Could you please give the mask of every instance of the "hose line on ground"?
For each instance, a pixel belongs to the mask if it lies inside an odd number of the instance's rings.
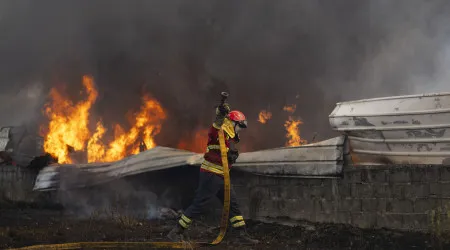
[[[207,242],[87,242],[67,243],[57,244],[37,245],[19,248],[15,249],[26,250],[32,250],[73,249],[94,249],[99,248],[103,249],[108,248],[114,248],[118,249],[123,248],[131,249],[132,248],[136,249],[161,248],[184,249],[188,249],[197,248],[203,246],[211,246],[220,244],[225,236],[227,230],[230,204],[230,182],[228,160],[224,132],[222,128],[219,132],[219,142],[222,161],[224,180],[224,198],[220,229],[219,233],[215,240],[209,243]]]

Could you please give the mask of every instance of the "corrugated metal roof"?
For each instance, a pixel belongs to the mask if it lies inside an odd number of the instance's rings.
[[[241,154],[237,162],[234,166],[240,170],[257,174],[280,176],[335,176],[341,172],[346,151],[345,137],[341,136],[317,143],[305,145],[297,147],[285,147]]]
[[[70,188],[101,184],[102,183],[127,176],[153,171],[189,165],[194,166],[200,166],[204,154],[198,154],[182,150],[164,147],[156,147],[149,150],[113,163],[51,166],[43,169],[39,174],[36,180],[35,186],[35,190],[45,190],[61,188]],[[336,176],[341,172],[344,161],[345,141],[345,137],[338,137],[322,142],[298,147],[280,148],[247,153],[242,153],[233,168],[239,170],[257,174],[280,176]]]
[[[370,99],[339,103],[328,118],[333,129],[349,136],[352,158],[354,164],[442,164],[450,159],[450,93],[440,93],[436,94],[429,94]]]

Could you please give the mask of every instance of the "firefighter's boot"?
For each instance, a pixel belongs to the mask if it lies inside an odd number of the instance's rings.
[[[179,242],[186,241],[188,240],[187,233],[186,233],[184,228],[182,227],[177,223],[177,225],[171,230],[167,236],[172,242]]]

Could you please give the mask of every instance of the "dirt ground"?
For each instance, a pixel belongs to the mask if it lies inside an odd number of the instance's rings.
[[[166,221],[158,220],[138,220],[127,217],[117,216],[107,220],[95,218],[81,219],[68,218],[61,211],[33,209],[0,209],[0,248],[4,249],[20,247],[38,244],[43,244],[88,241],[167,241],[165,236],[174,224],[173,220]],[[320,224],[307,224],[303,226],[293,227],[249,221],[249,233],[262,242],[258,245],[248,246],[243,246],[229,237],[221,244],[213,249],[230,249],[234,248],[243,249],[384,249],[450,249],[450,245],[435,240],[429,235],[420,233],[402,232],[383,230],[364,230],[342,225]],[[202,223],[195,223],[189,233],[193,240],[212,240],[218,232]]]

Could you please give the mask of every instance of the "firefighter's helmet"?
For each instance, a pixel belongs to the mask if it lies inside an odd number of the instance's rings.
[[[228,115],[228,118],[232,121],[236,123],[238,125],[243,128],[246,128],[247,126],[247,121],[245,115],[241,112],[236,110],[232,110]]]

